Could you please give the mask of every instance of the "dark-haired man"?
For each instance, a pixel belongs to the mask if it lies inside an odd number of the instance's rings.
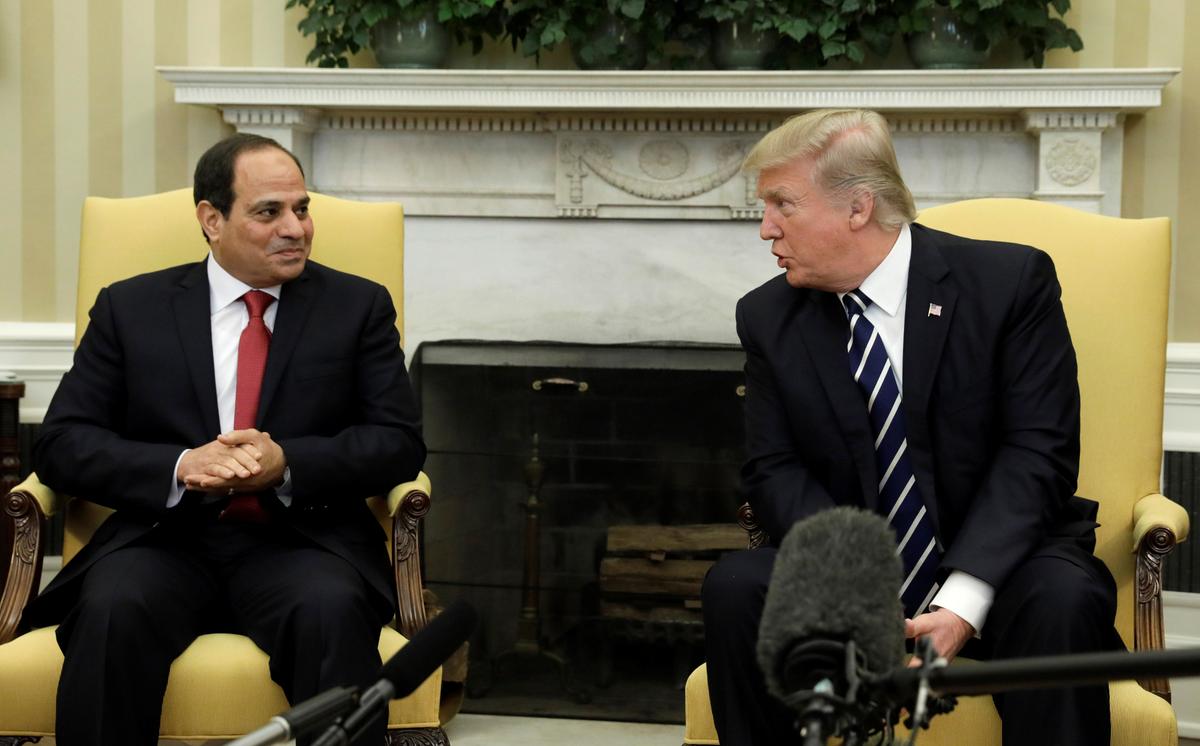
[[[31,607],[25,621],[37,625],[61,623],[56,634],[66,657],[57,697],[57,741],[62,744],[155,744],[170,664],[199,634],[217,629],[245,633],[270,656],[270,673],[294,704],[335,685],[364,685],[378,676],[378,630],[393,615],[395,600],[383,538],[363,499],[416,476],[425,454],[388,292],[378,284],[308,262],[314,228],[302,171],[294,157],[271,139],[239,134],[215,144],[198,162],[194,183],[196,214],[212,252],[207,260],[134,277],[101,290],[73,363],[53,398],[34,451],[34,467],[48,485],[116,510]],[[382,739],[382,720],[368,734],[376,743]]]

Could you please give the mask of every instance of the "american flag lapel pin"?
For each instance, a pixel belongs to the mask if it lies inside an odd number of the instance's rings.
[[[942,312],[942,306],[934,303],[929,303],[927,315],[929,317],[940,317]]]

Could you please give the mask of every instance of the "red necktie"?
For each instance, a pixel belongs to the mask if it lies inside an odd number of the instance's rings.
[[[234,430],[240,430],[255,427],[263,376],[267,359],[271,334],[263,319],[264,313],[275,298],[267,293],[257,290],[251,290],[241,297],[249,311],[249,321],[241,335],[238,348]],[[265,523],[270,519],[262,507],[257,494],[244,493],[234,495],[228,506],[221,514],[221,519]]]

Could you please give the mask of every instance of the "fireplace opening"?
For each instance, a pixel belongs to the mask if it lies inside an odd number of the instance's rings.
[[[463,711],[683,723],[683,681],[703,657],[703,632],[698,592],[704,571],[723,552],[746,546],[746,536],[736,525],[738,470],[743,460],[743,354],[738,346],[664,343],[615,345],[451,341],[423,343],[412,360],[412,375],[422,407],[434,504],[423,529],[425,584],[443,603],[462,598],[478,608],[482,622],[471,643]]]

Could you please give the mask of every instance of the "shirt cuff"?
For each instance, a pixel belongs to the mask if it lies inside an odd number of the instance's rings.
[[[979,637],[991,606],[994,600],[995,590],[991,585],[963,571],[954,570],[941,587],[930,605],[931,609],[946,608],[973,626],[975,633],[975,637]]]
[[[290,466],[287,466],[283,474],[283,482],[275,490],[275,494],[280,503],[290,508],[293,499]]]
[[[178,505],[181,501],[186,488],[185,484],[178,479],[178,475],[179,465],[183,457],[190,449],[185,449],[181,453],[176,462],[172,474],[172,481],[166,504],[167,509],[173,508]]]

